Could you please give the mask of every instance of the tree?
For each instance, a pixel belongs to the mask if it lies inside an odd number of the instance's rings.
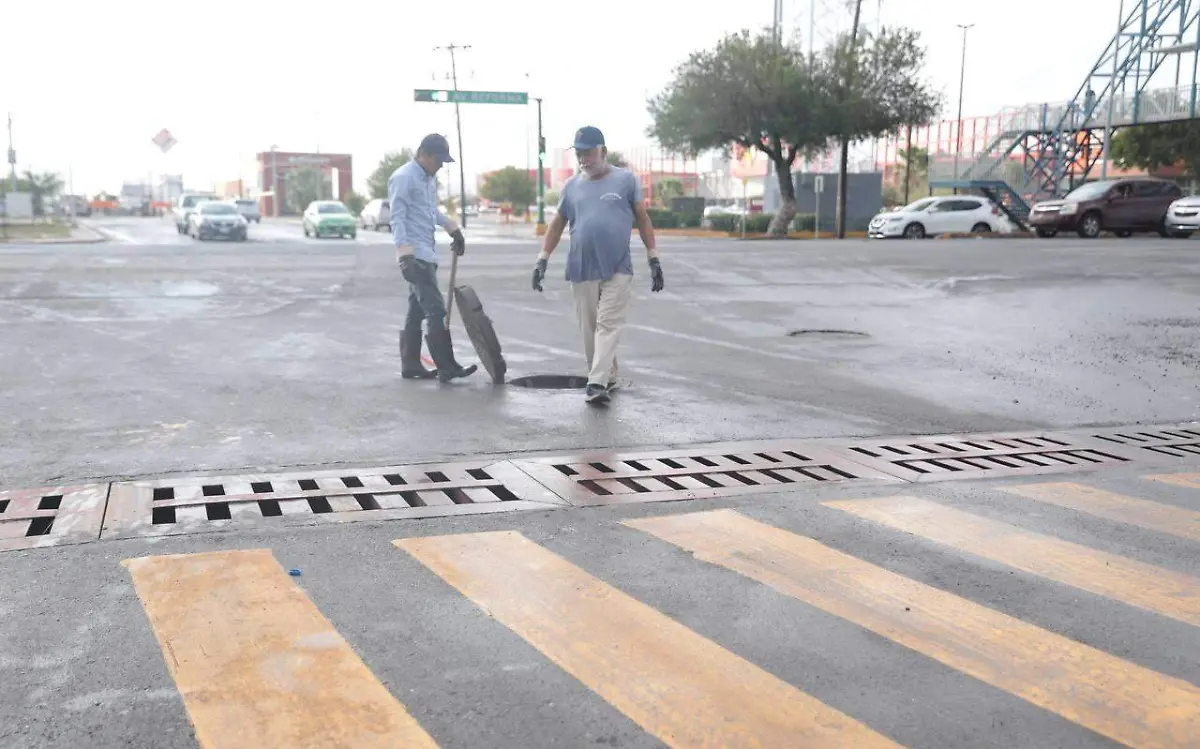
[[[1200,121],[1189,120],[1169,123],[1143,125],[1124,128],[1115,135],[1110,146],[1110,158],[1117,164],[1126,168],[1140,168],[1150,170],[1182,163],[1189,177],[1200,180]]]
[[[814,63],[820,67],[813,73],[823,88],[819,99],[827,109],[831,133],[843,148],[839,173],[838,236],[845,236],[846,155],[850,146],[859,141],[892,133],[907,125],[918,126],[930,123],[942,106],[941,96],[920,79],[925,59],[925,50],[920,44],[920,34],[914,30],[881,28],[877,32],[857,34],[857,8],[855,30],[838,38]]]
[[[489,201],[498,202],[508,202],[512,204],[515,213],[522,214],[527,210],[527,206],[536,200],[536,185],[528,173],[513,166],[507,166],[502,169],[492,172],[486,176],[480,191],[480,195]]]
[[[658,182],[655,188],[655,199],[665,208],[670,208],[672,198],[683,197],[684,193],[684,187],[681,180],[674,178],[666,178]]]
[[[310,203],[316,200],[327,200],[332,199],[331,183],[322,170],[312,167],[303,167],[289,172],[286,177],[285,185],[286,203],[291,209],[300,212],[304,211]]]
[[[549,207],[551,206],[555,207],[558,205],[560,198],[559,192],[555,190],[546,190],[544,196],[545,205]]]
[[[386,199],[388,194],[388,180],[395,170],[414,158],[412,150],[408,148],[403,148],[399,152],[393,151],[386,153],[369,177],[367,182],[369,196],[373,199]]]
[[[621,168],[628,168],[629,164],[620,151],[608,151],[606,158],[607,163],[613,166]]]
[[[34,213],[37,217],[45,215],[47,201],[51,200],[61,192],[64,184],[60,176],[54,172],[36,173],[26,169],[17,181],[17,192],[31,193]],[[11,184],[9,177],[4,176],[0,183],[0,192],[9,191]]]
[[[360,214],[368,201],[364,196],[352,190],[343,195],[342,201],[351,212],[355,214]]]
[[[674,76],[663,91],[648,100],[648,109],[654,123],[646,131],[664,147],[693,156],[714,148],[727,153],[732,145],[762,151],[773,163],[780,187],[781,205],[769,228],[769,233],[783,236],[796,212],[794,183],[790,168],[799,154],[823,150],[831,131],[825,119],[826,105],[816,97],[828,87],[818,87],[805,54],[794,45],[780,44],[769,30],[754,34],[745,30],[725,36],[713,49],[694,52],[674,72]]]
[[[908,174],[908,189],[905,194],[909,195],[910,199],[912,195],[921,192],[917,187],[927,185],[928,170],[930,157],[927,149],[914,146],[911,150],[901,149],[899,154]]]

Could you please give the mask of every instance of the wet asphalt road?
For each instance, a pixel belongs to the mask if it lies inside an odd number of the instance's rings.
[[[667,291],[651,296],[643,260],[635,263],[637,293],[622,345],[622,375],[628,387],[606,411],[586,408],[578,391],[550,392],[491,385],[483,372],[451,386],[400,380],[396,337],[406,301],[385,233],[362,232],[357,241],[305,240],[296,224],[255,225],[250,243],[192,243],[164,219],[101,219],[114,241],[94,246],[0,247],[0,375],[6,403],[0,415],[0,485],[7,488],[95,478],[342,463],[380,465],[464,455],[766,438],[929,433],[1188,420],[1199,415],[1200,242],[1144,238],[1094,241],[742,242],[662,238]],[[529,290],[529,273],[538,245],[480,228],[460,267],[460,281],[476,288],[503,344],[510,378],[530,373],[581,374],[581,349],[558,254],[544,295]],[[461,327],[455,325],[460,360],[477,360]],[[802,329],[854,331],[864,336],[787,335]]]
[[[1075,475],[933,484],[831,484],[719,499],[294,528],[248,529],[0,553],[0,745],[3,749],[346,746],[563,747],[750,746],[790,746],[1033,747],[1189,746],[1199,732],[1200,475],[1153,480],[1152,475],[1200,470],[1196,460]],[[3,389],[0,489],[98,477],[342,463],[377,465],[462,455],[761,438],[962,431],[1189,420],[1197,417],[1198,243],[1153,241],[748,243],[663,239],[667,292],[651,297],[644,271],[622,359],[629,386],[605,412],[586,408],[578,393],[531,392],[473,381],[453,386],[399,381],[394,338],[402,307],[386,236],[364,234],[355,242],[301,240],[297,226],[265,225],[247,245],[192,244],[164,223],[110,220],[107,245],[0,249],[0,379]],[[578,347],[558,257],[546,295],[527,290],[534,244],[493,233],[472,243],[459,276],[477,289],[502,338],[511,375],[579,371]],[[787,337],[791,329],[843,329],[867,336]],[[460,359],[473,358],[460,330]],[[895,497],[880,504],[830,504]]]

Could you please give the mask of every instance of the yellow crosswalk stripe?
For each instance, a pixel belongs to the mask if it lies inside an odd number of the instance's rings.
[[[203,749],[244,749],[248,747],[311,747],[357,749],[381,748],[436,749],[437,745],[377,679],[301,589],[289,577],[267,549],[134,558],[122,562],[130,574]]]
[[[828,502],[826,506],[1037,575],[1200,627],[1200,578],[1040,534],[915,497],[898,496],[878,499]]]
[[[1195,541],[1200,541],[1200,512],[1128,496],[1069,482],[1057,482],[1000,487],[1002,491],[1081,512],[1101,518]]]
[[[1200,473],[1180,473],[1176,474],[1163,474],[1146,476],[1145,478],[1159,482],[1192,489],[1200,489]]]
[[[727,568],[830,613],[1119,742],[1138,747],[1176,747],[1193,744],[1200,733],[1200,688],[1182,680],[1162,675],[1035,626],[868,563],[807,538],[758,522],[729,509],[707,512],[622,521],[694,554],[698,559]]]
[[[756,747],[896,747],[893,742],[598,579],[516,532],[504,531],[406,539],[394,542],[485,611],[650,733],[673,748]]]

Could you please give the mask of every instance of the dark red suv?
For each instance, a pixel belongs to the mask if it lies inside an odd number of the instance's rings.
[[[1092,182],[1079,186],[1062,199],[1039,202],[1033,206],[1028,220],[1038,237],[1053,237],[1060,231],[1075,230],[1082,238],[1096,238],[1103,231],[1110,231],[1120,237],[1126,237],[1136,232],[1155,231],[1167,237],[1164,219],[1170,204],[1183,195],[1181,188],[1172,181],[1141,177]]]

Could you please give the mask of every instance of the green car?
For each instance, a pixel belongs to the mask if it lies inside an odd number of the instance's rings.
[[[303,213],[302,223],[305,236],[321,237],[328,236],[348,237],[352,239],[356,238],[357,232],[357,224],[356,219],[346,206],[339,201],[313,201]]]

